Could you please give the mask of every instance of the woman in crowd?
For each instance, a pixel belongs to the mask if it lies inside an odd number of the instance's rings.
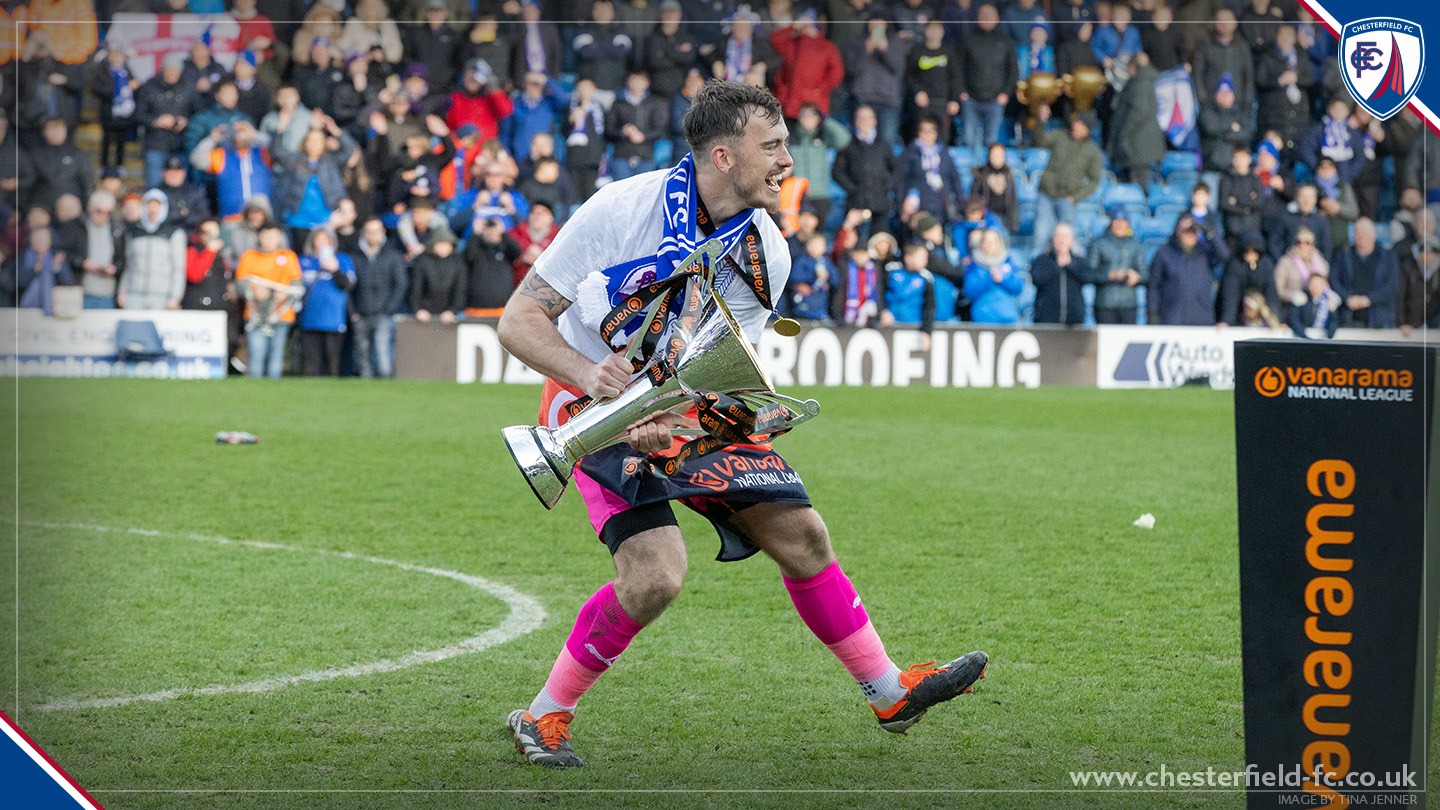
[[[1009,259],[1004,239],[996,229],[984,229],[977,244],[966,261],[963,289],[965,297],[971,302],[971,319],[980,324],[1012,325],[1018,322],[1019,314],[1017,299],[1024,288],[1024,278]]]
[[[356,283],[355,267],[349,255],[337,251],[337,237],[329,227],[320,227],[311,232],[299,261],[304,292],[303,307],[300,314],[302,373],[307,376],[338,376],[340,372],[340,356],[348,321],[347,304],[348,292]]]

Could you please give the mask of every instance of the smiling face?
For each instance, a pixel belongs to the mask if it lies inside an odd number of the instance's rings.
[[[788,130],[783,120],[772,122],[758,111],[753,109],[739,143],[723,145],[732,154],[732,163],[728,176],[733,190],[745,206],[762,208],[771,213],[779,212],[780,204],[780,185],[782,177],[794,165],[786,145]]]

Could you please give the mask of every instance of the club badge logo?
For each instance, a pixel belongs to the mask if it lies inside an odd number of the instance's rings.
[[[1424,72],[1425,51],[1421,27],[1416,23],[1391,17],[1373,17],[1348,23],[1341,31],[1339,61],[1347,88],[1361,106],[1383,122],[1401,110],[1416,92]]]

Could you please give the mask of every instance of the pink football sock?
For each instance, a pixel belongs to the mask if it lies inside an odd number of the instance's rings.
[[[643,627],[628,616],[619,602],[613,582],[607,584],[593,595],[582,607],[566,644],[566,649],[577,664],[594,672],[603,672],[612,665]]]
[[[531,705],[530,712],[536,718],[552,711],[573,710],[581,697],[615,661],[642,627],[627,615],[619,602],[612,582],[600,589],[582,606],[571,633],[555,662],[544,686]]]
[[[802,579],[784,578],[785,585],[798,612],[807,626],[840,660],[850,674],[862,682],[869,681],[888,671],[892,664],[851,581],[842,571],[837,560],[816,575]]]

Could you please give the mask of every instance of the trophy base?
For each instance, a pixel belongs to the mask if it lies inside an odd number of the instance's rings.
[[[536,428],[526,425],[518,425],[502,429],[502,436],[515,462],[534,493],[547,510],[552,509],[565,491],[569,476],[568,471],[559,470],[542,448]]]

